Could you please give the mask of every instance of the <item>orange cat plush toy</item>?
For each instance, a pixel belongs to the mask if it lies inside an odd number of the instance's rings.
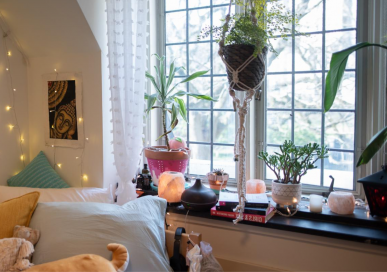
[[[129,260],[129,255],[126,248],[120,244],[116,244],[112,243],[107,246],[108,250],[112,251],[112,261],[109,261],[102,257],[97,255],[91,254],[85,254],[79,255],[64,259],[44,264],[36,265],[24,271],[29,272],[76,272],[80,271],[85,272],[124,272],[128,266]]]

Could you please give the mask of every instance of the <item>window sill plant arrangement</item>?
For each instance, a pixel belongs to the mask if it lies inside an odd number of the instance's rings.
[[[207,73],[209,71],[200,71],[196,72],[175,84],[172,83],[175,77],[176,72],[186,68],[182,67],[176,67],[173,60],[169,66],[169,73],[167,73],[165,65],[165,56],[160,57],[156,53],[155,55],[159,62],[159,66],[155,66],[156,76],[152,76],[148,71],[145,76],[150,80],[156,91],[153,95],[144,94],[147,101],[146,114],[148,115],[151,110],[156,109],[161,111],[162,116],[163,134],[158,137],[156,141],[162,138],[165,139],[166,146],[155,146],[145,148],[145,157],[147,158],[151,174],[154,181],[158,180],[158,178],[164,171],[175,171],[185,173],[190,155],[190,151],[187,147],[175,149],[170,149],[168,134],[172,132],[177,125],[180,117],[187,123],[187,112],[185,103],[182,97],[187,95],[202,100],[217,101],[209,96],[185,92],[177,90],[179,85],[183,83],[189,82]],[[166,118],[167,114],[171,115],[169,127],[167,127]]]
[[[215,169],[211,172],[207,173],[207,176],[210,187],[215,193],[219,193],[220,190],[224,188],[226,188],[229,177],[229,174],[223,171],[225,170],[222,169]]]
[[[307,172],[309,170],[317,168],[314,164],[320,159],[327,158],[328,151],[326,146],[321,147],[316,143],[309,143],[303,146],[298,147],[291,141],[285,141],[283,145],[280,146],[280,152],[276,152],[272,155],[270,155],[264,151],[259,152],[258,158],[264,161],[268,168],[274,172],[276,179],[272,181],[272,195],[273,201],[280,205],[288,205],[297,206],[301,199],[301,191],[302,187],[301,183],[301,179]]]

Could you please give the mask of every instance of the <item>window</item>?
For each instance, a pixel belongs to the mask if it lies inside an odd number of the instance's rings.
[[[318,168],[310,171],[300,180],[305,184],[320,186],[329,186],[331,182],[330,175],[335,178],[335,187],[350,190],[354,189],[355,129],[355,96],[356,92],[355,75],[355,54],[350,55],[341,89],[337,95],[333,108],[327,113],[323,114],[323,100],[326,74],[329,69],[329,64],[332,53],[356,44],[357,1],[349,0],[293,0],[284,2],[289,10],[296,14],[300,14],[299,25],[296,29],[307,36],[296,35],[295,39],[275,39],[271,41],[278,55],[272,53],[267,56],[267,76],[265,93],[266,97],[265,146],[268,153],[275,152],[284,141],[291,139],[296,145],[300,146],[310,142],[315,142],[321,145],[327,145],[329,149],[329,157],[317,163]],[[265,174],[265,179],[274,179],[274,174],[267,168]]]
[[[233,109],[232,99],[228,93],[228,84],[225,67],[218,56],[218,44],[210,37],[206,40],[198,41],[197,37],[204,26],[219,24],[220,19],[224,18],[228,10],[229,0],[165,0],[165,51],[167,64],[176,59],[176,66],[184,66],[186,70],[180,70],[178,76],[173,80],[180,81],[187,75],[202,70],[210,70],[206,75],[185,85],[183,90],[195,93],[210,95],[219,101],[215,102],[201,101],[186,97],[188,124],[181,120],[173,132],[174,136],[180,136],[186,139],[192,153],[189,168],[189,174],[198,175],[203,175],[215,168],[222,168],[229,174],[231,178],[235,178],[235,164],[233,160],[235,132],[235,113]]]

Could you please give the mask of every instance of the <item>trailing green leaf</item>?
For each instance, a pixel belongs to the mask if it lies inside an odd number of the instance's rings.
[[[372,158],[387,141],[387,126],[381,130],[376,134],[375,134],[367,145],[367,146],[359,158],[356,167],[359,167],[360,165],[367,164]]]
[[[188,123],[187,118],[187,113],[185,104],[184,100],[181,99],[177,97],[174,98],[174,99],[179,105],[179,110],[180,114],[186,123],[187,121]]]
[[[150,110],[152,110],[153,107],[157,99],[157,95],[159,94],[155,93],[157,94],[148,95],[147,102],[147,107],[146,114],[149,114]]]
[[[326,80],[325,88],[324,105],[325,112],[329,111],[333,104],[338,90],[342,81],[349,55],[354,52],[358,50],[366,47],[373,46],[381,47],[387,49],[387,46],[379,44],[364,42],[362,42],[348,48],[332,54],[330,65],[330,69],[327,75]]]

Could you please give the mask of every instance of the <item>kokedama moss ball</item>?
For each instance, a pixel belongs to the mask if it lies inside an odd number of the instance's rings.
[[[187,148],[185,147],[187,147],[186,142],[183,138],[176,136],[170,140],[169,141],[169,145],[171,149]]]

